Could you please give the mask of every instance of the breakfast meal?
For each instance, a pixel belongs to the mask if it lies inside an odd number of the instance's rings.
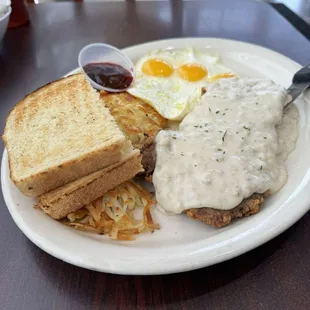
[[[282,188],[288,179],[285,163],[288,156],[294,149],[298,134],[298,111],[295,105],[284,111],[284,107],[291,99],[284,88],[267,79],[238,76],[223,64],[218,54],[189,47],[185,49],[172,49],[152,51],[139,59],[134,67],[135,77],[119,64],[90,62],[83,67],[84,72],[71,75],[46,85],[27,96],[15,106],[8,116],[3,136],[9,159],[10,178],[22,194],[36,198],[35,207],[65,225],[83,231],[107,235],[114,240],[134,240],[134,235],[160,229],[153,211],[158,209],[162,214],[186,215],[190,218],[218,228],[229,224],[234,219],[249,216],[259,212],[266,198]],[[128,87],[115,93],[94,89],[90,80],[115,90]]]

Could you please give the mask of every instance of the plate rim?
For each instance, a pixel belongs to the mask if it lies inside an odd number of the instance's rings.
[[[9,186],[5,186],[9,175],[4,173],[7,169],[7,152],[5,148],[2,155],[1,172],[1,186],[5,203],[14,221],[20,230],[24,233],[26,237],[44,251],[57,258],[68,263],[84,268],[101,272],[106,272],[115,274],[130,275],[144,275],[167,274],[189,271],[205,267],[231,259],[254,249],[274,238],[290,227],[300,219],[310,208],[310,200],[304,199],[303,204],[299,204],[299,212],[294,212],[292,216],[269,230],[262,235],[256,241],[228,252],[212,257],[212,259],[205,258],[196,263],[184,260],[176,266],[160,267],[157,265],[147,264],[130,269],[118,268],[114,266],[107,266],[105,263],[100,266],[93,266],[92,261],[88,262],[75,257],[64,249],[50,245],[49,242],[45,243],[48,238],[40,239],[36,238],[35,234],[31,228],[26,225],[15,206],[9,193]],[[189,37],[185,38],[173,38],[169,39],[152,41],[139,44],[121,49],[126,52],[152,44],[162,44],[167,43],[172,44],[179,41],[198,41],[202,40],[219,42],[224,41],[236,44],[241,44],[257,48],[280,57],[292,63],[292,65],[301,67],[301,65],[284,55],[265,47],[258,45],[246,42],[221,38],[207,37]],[[65,75],[66,76],[77,72],[80,68],[76,68]]]

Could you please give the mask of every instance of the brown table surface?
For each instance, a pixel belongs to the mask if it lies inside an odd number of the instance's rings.
[[[310,213],[305,216],[291,228],[270,242],[242,256],[220,264],[192,272],[162,276],[119,276],[90,271],[67,264],[45,253],[30,242],[14,224],[1,195],[0,206],[0,310],[25,309],[29,310],[46,309],[233,309],[310,309],[310,248],[308,240],[310,232]],[[77,55],[80,48],[89,42],[100,41],[123,47],[147,41],[172,37],[210,36],[236,39],[256,43],[276,50],[303,64],[310,61],[310,43],[270,6],[262,2],[219,0],[215,1],[187,2],[183,3],[179,1],[159,2],[91,3],[84,4],[58,3],[30,5],[31,26],[9,30],[0,46],[0,99],[1,131],[4,126],[5,116],[18,100],[41,85],[58,78],[77,66]]]

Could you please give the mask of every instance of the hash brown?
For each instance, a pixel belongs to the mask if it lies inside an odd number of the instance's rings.
[[[131,140],[134,147],[141,150],[146,144],[150,145],[150,139],[154,140],[157,133],[166,126],[167,120],[160,115],[159,113],[143,100],[135,97],[126,92],[113,94],[101,91],[100,96],[106,106],[127,138]]]

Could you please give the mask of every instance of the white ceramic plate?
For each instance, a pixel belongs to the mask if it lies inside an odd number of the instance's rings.
[[[299,131],[299,137],[295,151],[289,157],[287,164],[289,178],[287,183],[282,190],[268,199],[262,209],[257,215],[239,220],[222,229],[214,229],[192,220],[183,215],[173,216],[165,216],[154,210],[154,218],[161,224],[161,229],[152,234],[145,234],[138,236],[137,240],[132,242],[123,242],[113,241],[107,237],[76,231],[53,220],[38,210],[33,209],[34,200],[24,196],[15,188],[9,177],[7,153],[3,153],[2,168],[2,189],[7,206],[15,222],[28,238],[39,247],[50,254],[62,260],[75,265],[94,270],[112,273],[125,274],[161,274],[178,272],[190,270],[214,264],[235,257],[260,245],[275,237],[293,224],[308,211],[310,203],[309,178],[310,174],[309,169],[310,165],[309,110],[306,96],[297,103],[300,114]],[[266,77],[285,87],[289,86],[292,76],[301,66],[293,61],[273,51],[257,46],[245,43],[221,39],[203,38],[185,38],[153,42],[140,45],[125,49],[124,52],[134,61],[149,51],[160,48],[181,48],[188,45],[203,48],[215,49],[220,52],[224,64],[234,70],[237,74],[258,77]]]

